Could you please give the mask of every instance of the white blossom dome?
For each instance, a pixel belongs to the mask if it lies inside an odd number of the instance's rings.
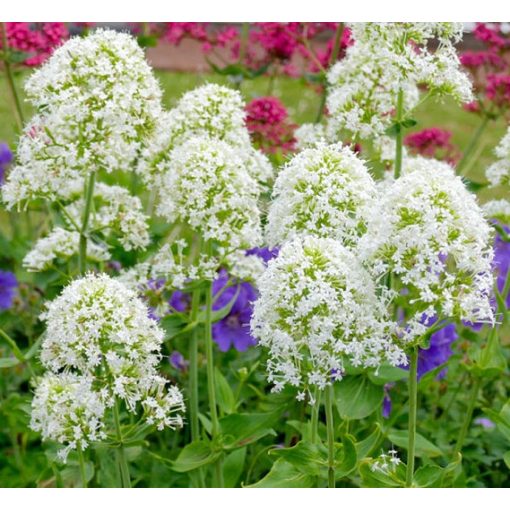
[[[496,147],[495,153],[498,158],[498,160],[489,166],[486,171],[486,177],[492,187],[503,185],[510,186],[510,127],[507,132]]]
[[[205,241],[211,240],[221,248],[230,252],[243,248],[247,249],[261,242],[260,212],[257,203],[259,191],[257,183],[244,166],[242,150],[232,146],[221,140],[204,137],[195,137],[172,150],[159,190],[158,213],[171,222],[179,221],[187,224],[201,235]]]
[[[404,293],[412,308],[402,332],[403,341],[414,341],[425,333],[425,318],[456,318],[472,322],[493,321],[493,315],[489,300],[493,282],[491,271],[492,252],[491,243],[492,230],[474,196],[465,187],[462,181],[447,164],[429,158],[407,159],[403,175],[388,186],[368,219],[367,231],[360,244],[360,252],[364,261],[373,271],[377,279],[391,272],[399,278],[401,285],[395,291]]]
[[[251,325],[252,333],[268,352],[268,381],[274,384],[274,391],[280,391],[286,384],[300,388],[299,399],[316,387],[323,390],[334,379],[341,378],[345,359],[356,366],[375,367],[386,361],[398,365],[407,362],[404,353],[391,342],[389,324],[383,299],[377,296],[374,282],[353,253],[336,240],[306,237],[295,239],[282,247],[277,258],[269,262],[267,269],[258,281],[260,295],[255,304]]]
[[[9,175],[3,199],[11,206],[18,201],[39,197],[53,198],[66,188],[66,183],[94,171],[130,170],[140,155],[143,146],[152,135],[161,112],[161,89],[136,40],[128,34],[109,30],[97,30],[85,37],[74,37],[57,49],[42,67],[33,73],[25,85],[26,96],[37,112],[22,136],[17,161]]]
[[[106,408],[104,397],[101,392],[93,388],[93,381],[91,377],[78,376],[74,374],[65,373],[59,374],[47,373],[38,380],[32,404],[31,427],[34,431],[41,432],[43,440],[50,439],[67,446],[57,453],[64,462],[72,449],[86,449],[91,442],[103,440],[107,437],[104,431],[104,416]]]
[[[261,182],[267,181],[272,176],[272,166],[266,156],[259,151],[252,147],[249,133],[245,123],[244,103],[239,92],[228,87],[210,83],[197,88],[184,94],[175,107],[169,112],[162,113],[158,121],[158,127],[150,145],[143,152],[143,157],[139,160],[138,171],[149,182],[154,178],[158,186],[158,177],[164,171],[172,150],[179,145],[195,137],[208,137],[218,139],[238,148],[245,160],[244,164],[255,179]]]
[[[328,137],[333,138],[341,130],[347,130],[354,136],[362,139],[381,136],[390,125],[396,108],[399,90],[403,91],[404,111],[408,111],[417,104],[419,94],[417,86],[424,83],[430,93],[437,96],[450,95],[463,104],[472,99],[471,84],[466,74],[461,71],[460,62],[453,45],[462,38],[462,23],[357,23],[349,24],[355,43],[347,49],[345,58],[333,66],[328,73],[329,91],[327,106],[331,115],[328,124]],[[434,39],[440,43],[434,53],[428,49],[428,43]]]
[[[161,356],[160,352],[164,334],[157,322],[150,318],[147,307],[134,291],[128,289],[120,282],[104,274],[90,274],[69,284],[55,300],[49,303],[42,317],[46,322],[47,328],[42,345],[41,360],[44,366],[54,372],[70,370],[83,375],[100,378],[103,388],[108,388],[111,394],[124,400],[129,409],[133,409],[137,403],[144,400],[156,383],[160,385],[156,369]]]
[[[272,246],[281,244],[297,235],[310,235],[335,239],[347,245],[354,245],[364,230],[367,210],[376,198],[376,188],[365,164],[352,150],[339,144],[329,145],[319,143],[316,147],[303,150],[291,159],[279,173],[274,186],[273,199],[269,209],[266,235],[268,243]]]

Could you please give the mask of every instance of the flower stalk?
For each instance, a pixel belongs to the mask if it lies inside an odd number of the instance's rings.
[[[414,346],[410,354],[410,362],[408,386],[409,390],[409,408],[408,431],[408,452],[406,476],[406,487],[412,487],[414,474],[415,452],[416,425],[417,407],[417,376],[418,354],[418,347]]]
[[[333,394],[333,387],[331,383],[325,390],[325,403],[326,419],[327,435],[328,457],[328,488],[335,488],[335,468],[334,429],[333,404],[334,395]]]

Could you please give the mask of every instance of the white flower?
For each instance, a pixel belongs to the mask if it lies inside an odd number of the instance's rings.
[[[76,448],[85,449],[92,442],[106,439],[104,419],[106,406],[100,392],[93,388],[93,378],[88,376],[79,376],[68,373],[55,374],[47,373],[38,381],[32,403],[31,428],[35,431],[41,432],[43,440],[50,439],[68,446],[59,451],[59,457],[65,462],[69,451]]]
[[[279,173],[275,183],[273,200],[270,206],[268,217],[267,240],[271,246],[278,245],[298,235],[312,235],[336,239],[348,245],[354,245],[364,230],[365,217],[376,195],[375,185],[363,161],[350,150],[340,144],[328,145],[321,143],[314,148],[305,149],[292,158]]]
[[[486,172],[486,177],[492,187],[495,187],[501,185],[510,185],[510,127],[507,132],[496,147],[495,152],[496,155],[499,159],[494,163],[490,165]]]
[[[297,149],[301,150],[307,148],[313,147],[319,143],[325,142],[326,138],[325,127],[321,124],[317,124],[305,123],[298,128],[294,133],[296,140],[296,145]]]
[[[463,103],[472,100],[471,85],[467,76],[460,69],[460,64],[453,45],[462,37],[462,23],[355,23],[350,25],[355,43],[347,49],[345,58],[333,66],[328,73],[328,80],[330,85],[327,106],[331,116],[328,122],[328,138],[334,140],[340,130],[347,130],[353,135],[362,139],[381,136],[391,124],[396,109],[399,90],[403,91],[404,111],[410,111],[417,103],[419,94],[417,86],[424,83],[431,94],[438,96],[448,94]],[[428,48],[428,43],[434,39],[439,40],[439,47],[432,53]]]
[[[131,195],[125,188],[118,186],[111,186],[101,183],[97,183],[94,188],[94,212],[89,219],[89,230],[108,236],[113,232],[117,233],[118,239],[125,250],[141,249],[146,248],[150,241],[147,222],[147,217],[143,212],[142,204],[139,198]],[[66,211],[76,225],[81,225],[85,203],[83,196],[83,188],[77,187],[67,196],[72,202],[66,206]]]
[[[169,112],[161,115],[158,121],[158,128],[151,144],[144,150],[137,169],[145,178],[149,182],[157,186],[160,174],[165,172],[167,163],[171,158],[170,153],[176,147],[195,137],[206,137],[218,139],[230,145],[239,149],[238,154],[243,156],[244,165],[254,179],[261,182],[267,181],[272,176],[272,167],[269,161],[263,154],[252,147],[248,130],[245,124],[245,114],[243,101],[239,92],[227,87],[214,84],[207,84],[183,95],[176,107]]]
[[[23,265],[27,270],[36,272],[45,270],[51,266],[57,259],[62,259],[67,260],[78,253],[79,245],[79,232],[66,230],[60,227],[55,227],[47,236],[42,238],[37,241],[34,247],[23,259]],[[110,255],[107,249],[103,246],[89,240],[87,244],[87,259],[98,262],[105,261],[110,259]]]
[[[465,187],[460,177],[455,176],[453,169],[446,164],[430,159],[418,158],[406,161],[404,174],[386,188],[368,220],[367,231],[360,244],[361,256],[377,278],[391,272],[400,279],[400,287],[394,290],[405,292],[406,300],[411,306],[402,335],[404,341],[414,341],[425,332],[424,318],[457,318],[472,322],[493,321],[493,315],[489,301],[493,280],[491,272],[492,251],[491,244],[491,229],[473,195]]]
[[[287,384],[310,392],[310,388],[324,389],[332,380],[341,378],[345,359],[357,366],[376,367],[384,361],[397,365],[407,362],[404,353],[390,341],[389,324],[383,299],[377,297],[374,282],[352,253],[336,240],[307,237],[297,238],[283,246],[277,258],[269,262],[267,269],[258,282],[260,296],[255,305],[251,324],[252,334],[260,340],[260,345],[268,350],[268,380],[274,384],[274,391],[279,391]]]
[[[510,201],[505,199],[500,199],[498,200],[492,200],[483,205],[483,209],[486,216],[489,218],[498,220],[505,224],[510,223]]]
[[[201,137],[191,139],[174,149],[171,154],[159,190],[159,198],[158,213],[171,222],[181,222],[187,224],[201,235],[202,239],[213,242],[225,250],[232,251],[257,245],[261,241],[260,222],[260,214],[257,204],[259,189],[256,182],[243,165],[243,158],[239,150],[220,140]]]
[[[131,170],[147,140],[151,136],[161,112],[161,91],[141,48],[131,35],[110,30],[98,30],[86,37],[74,37],[57,49],[42,67],[33,73],[26,83],[25,90],[28,101],[35,107],[37,114],[26,129],[20,141],[17,161],[9,175],[3,194],[8,207],[25,200],[40,197],[51,199],[62,195],[70,184],[80,177],[99,170],[110,172],[116,170],[127,171]]]

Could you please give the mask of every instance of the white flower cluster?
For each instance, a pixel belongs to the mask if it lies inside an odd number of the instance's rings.
[[[171,222],[181,222],[187,224],[200,234],[204,241],[214,242],[225,251],[232,251],[257,245],[261,240],[259,211],[257,203],[259,192],[257,183],[244,166],[242,156],[238,149],[218,139],[203,137],[190,139],[173,150],[160,186],[158,213]]]
[[[148,182],[158,183],[158,177],[168,171],[168,162],[172,160],[172,150],[192,138],[197,137],[208,137],[220,140],[238,149],[238,154],[243,160],[242,164],[253,178],[260,182],[265,182],[271,177],[273,172],[270,162],[263,154],[252,147],[249,133],[245,124],[245,117],[244,106],[240,93],[230,88],[214,84],[207,84],[185,94],[171,111],[160,116],[156,135],[149,146],[143,152],[143,157],[139,160],[138,171]]]
[[[460,177],[455,176],[453,169],[446,164],[431,159],[420,158],[408,160],[404,174],[387,188],[373,208],[367,224],[367,231],[360,243],[360,251],[362,258],[378,279],[390,272],[399,277],[402,286],[401,290],[412,309],[401,332],[403,342],[413,342],[426,332],[425,318],[458,318],[472,322],[493,321],[493,315],[489,301],[493,280],[491,272],[492,251],[491,244],[491,229],[473,195],[467,191]]]
[[[404,111],[410,111],[417,103],[419,94],[418,85],[424,84],[433,95],[449,94],[462,103],[472,100],[471,84],[467,76],[462,72],[453,44],[462,38],[462,23],[392,23],[355,23],[350,25],[355,43],[347,49],[345,58],[333,66],[328,73],[329,91],[327,106],[331,115],[328,125],[328,137],[334,140],[340,130],[346,130],[356,137],[364,139],[381,136],[390,125],[397,106],[397,99],[400,89],[403,93]],[[432,39],[438,39],[439,47],[433,53],[427,48]]]
[[[119,186],[112,186],[99,183],[94,186],[94,213],[91,217],[89,227],[92,232],[101,233],[106,236],[116,233],[120,243],[126,251],[146,248],[150,241],[147,221],[147,217],[143,212],[142,204],[139,198],[131,195],[127,189]],[[75,200],[66,207],[67,215],[77,224],[81,224],[85,202],[82,191],[75,189],[70,198]]]
[[[510,127],[507,132],[496,147],[495,152],[496,155],[499,159],[488,167],[486,171],[486,177],[490,184],[490,185],[494,187],[502,185],[510,185]]]
[[[510,201],[506,199],[501,199],[497,200],[492,200],[483,205],[483,209],[486,217],[498,220],[505,224],[510,223]]]
[[[371,471],[375,472],[377,471],[385,474],[394,473],[396,469],[401,463],[401,461],[396,450],[393,449],[388,451],[388,453],[382,453],[375,459],[373,461],[370,466]]]
[[[268,214],[267,239],[270,246],[280,245],[298,235],[310,235],[335,239],[349,246],[354,245],[364,230],[365,218],[376,196],[376,188],[365,164],[352,151],[341,144],[327,145],[320,143],[316,147],[303,150],[290,160],[279,173],[274,186],[273,197]]]
[[[109,30],[98,30],[86,37],[72,38],[54,52],[47,62],[28,79],[25,89],[28,100],[38,112],[20,139],[17,163],[10,173],[3,194],[8,207],[25,200],[41,197],[53,200],[66,190],[68,183],[101,169],[110,172],[116,170],[128,171],[133,167],[144,145],[152,134],[161,111],[161,91],[141,49],[134,38],[127,34]]]
[[[104,396],[101,392],[93,388],[93,378],[67,373],[55,374],[48,371],[38,382],[32,403],[31,428],[36,431],[41,432],[43,440],[51,439],[67,446],[59,452],[59,457],[65,461],[70,451],[78,448],[82,450],[86,449],[91,442],[100,441],[106,438],[103,419],[106,408]]]
[[[299,151],[304,149],[313,147],[320,143],[326,142],[326,134],[324,126],[321,124],[304,123],[293,133],[296,139],[296,146]]]
[[[78,253],[79,245],[79,233],[75,231],[70,231],[56,226],[47,236],[42,238],[37,241],[34,247],[23,259],[23,267],[32,272],[38,272],[46,270],[55,262],[59,259],[67,260]],[[93,261],[97,262],[109,260],[110,255],[106,247],[91,241],[87,242],[87,259]]]
[[[274,384],[274,391],[279,391],[287,384],[301,388],[300,396],[314,387],[323,389],[334,380],[341,378],[345,360],[349,360],[354,366],[374,367],[385,361],[398,365],[407,363],[405,355],[390,339],[391,325],[386,315],[384,299],[377,296],[375,286],[369,274],[350,251],[337,240],[305,237],[295,239],[283,246],[278,257],[269,262],[267,269],[258,282],[260,296],[255,305],[251,325],[252,333],[268,351],[269,359],[268,363],[269,381]]]
[[[146,421],[160,428],[167,426],[173,428],[182,426],[181,412],[185,409],[182,396],[177,388],[167,385],[167,381],[157,374],[157,365],[161,356],[160,351],[164,334],[155,321],[148,317],[148,309],[133,291],[104,274],[97,275],[89,274],[66,287],[60,296],[50,303],[42,317],[48,323],[42,346],[41,361],[52,374],[69,373],[78,378],[85,378],[98,393],[105,408],[112,407],[116,398],[123,400],[129,412],[135,412],[138,403],[144,408]],[[65,413],[54,417],[52,408],[44,408],[43,404],[52,402],[47,398],[34,399],[34,408],[41,422],[46,412],[48,436],[60,442],[62,436],[52,434],[52,422],[65,421]],[[78,441],[84,432],[79,424],[71,428],[71,441],[66,435],[65,442]],[[96,405],[96,399],[83,399],[83,405],[90,401]],[[74,416],[70,407],[69,416]],[[70,396],[63,404],[70,401]]]

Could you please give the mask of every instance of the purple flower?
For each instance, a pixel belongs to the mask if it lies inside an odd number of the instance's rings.
[[[228,315],[213,325],[212,331],[214,340],[222,352],[226,352],[232,347],[241,352],[256,344],[256,340],[250,335],[250,322],[253,308],[252,303],[256,300],[257,296],[255,288],[250,284],[246,282],[242,282],[227,288],[226,287],[229,281],[228,273],[224,270],[220,270],[219,276],[213,283],[213,295],[217,297],[213,305],[213,311],[220,310],[229,304],[238,292],[238,294]]]
[[[250,249],[246,251],[246,255],[255,255],[262,259],[266,264],[272,259],[278,256],[279,248],[275,247],[271,249],[267,247],[256,247]]]
[[[12,153],[6,143],[0,143],[0,185],[2,185],[7,167],[9,166],[13,159]]]
[[[391,413],[392,407],[392,403],[390,395],[390,390],[394,385],[394,383],[389,383],[384,385],[384,396],[382,406],[382,416],[386,419],[388,419]]]
[[[180,312],[185,312],[189,310],[191,303],[191,295],[178,290],[173,292],[169,300],[169,304],[175,311]]]
[[[498,291],[502,294],[510,267],[510,243],[503,240],[499,234],[495,237],[494,248],[494,259],[493,263],[497,276],[496,280]],[[506,307],[510,309],[510,292],[508,295],[503,297],[506,301]],[[510,227],[506,226],[501,226],[507,234],[510,234]]]
[[[474,420],[474,423],[481,426],[486,429],[491,429],[495,428],[495,424],[490,419],[483,417],[479,417]]]
[[[169,359],[171,365],[176,369],[180,371],[184,371],[188,368],[189,363],[180,352],[176,351],[173,351],[170,356]]]
[[[18,284],[18,282],[15,276],[12,272],[6,271],[0,271],[0,310],[6,310],[11,308]]]
[[[454,324],[448,324],[431,335],[430,340],[430,345],[428,349],[419,349],[418,356],[418,366],[417,370],[419,379],[428,372],[447,362],[453,353],[451,346],[454,341],[458,338],[456,327]],[[437,376],[438,379],[444,378],[446,374],[446,367]]]

